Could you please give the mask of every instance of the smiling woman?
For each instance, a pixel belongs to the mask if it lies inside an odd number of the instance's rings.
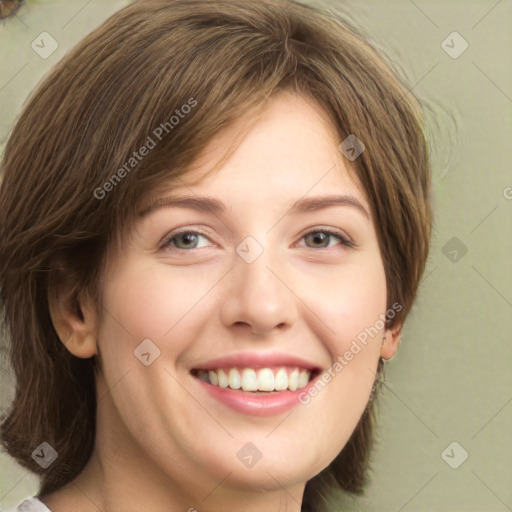
[[[211,511],[324,510],[331,491],[363,492],[372,440],[373,406],[384,362],[398,349],[401,328],[414,300],[428,253],[431,223],[429,162],[419,107],[399,81],[353,27],[314,8],[285,0],[144,0],[125,7],[79,43],[37,89],[14,128],[4,154],[0,195],[0,293],[12,364],[17,380],[16,397],[1,429],[3,447],[19,462],[41,476],[41,491],[30,502],[41,510],[62,511],[186,510]],[[147,148],[135,167],[107,190],[105,185],[141,147]],[[171,130],[166,123],[191,97],[197,102]],[[148,149],[147,142],[160,127],[158,141]]]

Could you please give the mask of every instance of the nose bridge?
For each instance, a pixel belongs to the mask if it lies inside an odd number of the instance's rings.
[[[297,315],[296,306],[292,293],[278,276],[282,272],[283,266],[278,260],[277,253],[277,247],[266,247],[251,237],[247,237],[237,248],[227,294],[221,308],[221,317],[226,326],[230,326],[241,323],[250,325],[253,332],[269,332],[278,327],[293,323]]]

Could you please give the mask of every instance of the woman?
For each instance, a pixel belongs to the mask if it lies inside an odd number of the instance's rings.
[[[2,428],[2,445],[17,461],[41,475],[40,493],[20,506],[55,512],[67,510],[189,510],[325,510],[330,493],[340,489],[360,494],[365,486],[372,435],[372,412],[384,361],[397,351],[402,325],[412,305],[427,259],[431,225],[429,162],[419,107],[381,59],[353,28],[313,8],[285,0],[152,0],[136,2],[118,12],[78,44],[40,85],[17,122],[4,153],[0,205],[4,215],[0,228],[1,300],[18,392]]]

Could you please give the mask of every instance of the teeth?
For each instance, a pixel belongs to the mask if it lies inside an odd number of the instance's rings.
[[[226,388],[229,386],[229,382],[228,377],[224,371],[222,370],[217,371],[219,372],[214,372],[212,373],[217,373],[218,381],[218,386],[222,388]],[[212,380],[210,382],[213,384]]]
[[[275,390],[278,391],[286,390],[288,387],[288,377],[287,373],[285,369],[281,368],[282,369],[279,369],[275,377],[275,383],[274,381]]]
[[[236,390],[236,389],[240,389],[241,385],[241,377],[239,371],[233,368],[229,370],[229,387]]]
[[[304,387],[308,384],[309,380],[309,372],[305,370],[301,370],[299,374],[298,387],[300,389]]]
[[[262,369],[258,372],[258,390],[263,391],[274,391],[274,375],[271,369],[266,368]]]
[[[209,371],[208,373],[210,383],[216,386],[219,385],[217,373],[213,371]]]
[[[293,391],[297,390],[299,383],[299,371],[295,368],[291,373],[288,378],[288,388]]]
[[[274,369],[266,368],[259,369],[245,368],[242,371],[236,368],[212,370],[206,371],[201,369],[198,373],[199,378],[215,386],[250,392],[262,391],[266,392],[290,390],[293,391],[303,388],[308,384],[312,373],[308,370],[297,368],[283,368]]]
[[[256,376],[256,372],[252,369],[244,369],[242,373],[241,382],[241,388],[245,391],[256,391],[258,388],[258,380]]]

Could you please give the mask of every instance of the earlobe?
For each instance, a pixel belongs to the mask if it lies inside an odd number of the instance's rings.
[[[387,360],[392,358],[395,354],[398,348],[400,341],[401,336],[402,324],[397,324],[394,328],[385,330],[385,334],[381,348],[381,357]]]
[[[94,332],[74,331],[67,339],[65,342],[59,334],[59,336],[62,342],[71,353],[77,357],[82,358],[90,358],[97,354],[97,339]]]
[[[48,296],[49,312],[56,332],[62,342],[71,353],[77,357],[82,358],[89,358],[97,354],[96,315],[91,301],[86,299],[73,300],[73,294],[67,293],[61,289],[57,290],[49,290]]]

